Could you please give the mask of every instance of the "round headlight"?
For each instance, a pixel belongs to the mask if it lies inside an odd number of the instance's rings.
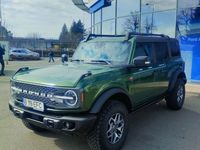
[[[73,91],[72,90],[68,90],[65,94],[65,96],[64,103],[65,103],[70,106],[72,106],[72,107],[76,105],[78,101],[78,98],[77,94]]]

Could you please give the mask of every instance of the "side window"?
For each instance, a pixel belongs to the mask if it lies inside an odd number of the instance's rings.
[[[134,55],[134,59],[139,56],[148,56],[149,59],[152,63],[153,61],[153,56],[152,51],[153,53],[152,48],[152,43],[142,43],[138,42],[137,44],[136,42],[136,47]]]
[[[170,45],[171,53],[172,57],[176,57],[181,55],[180,52],[179,44],[178,41],[174,40],[172,40],[171,42],[170,40]]]
[[[170,58],[169,57],[168,46],[166,42],[156,42],[158,43],[154,43],[155,51],[156,60],[157,64],[160,64],[165,63],[166,59]]]

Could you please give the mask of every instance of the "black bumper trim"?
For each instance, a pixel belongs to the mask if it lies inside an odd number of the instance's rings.
[[[26,110],[24,110],[15,106],[13,106],[10,104],[9,103],[9,108],[17,118],[19,118],[23,120],[25,120],[35,125],[40,127],[45,128],[52,130],[64,132],[69,133],[76,133],[78,134],[85,133],[91,130],[93,127],[95,123],[97,117],[96,116],[91,114],[87,115],[77,116],[60,116],[46,115],[39,113],[34,112]]]

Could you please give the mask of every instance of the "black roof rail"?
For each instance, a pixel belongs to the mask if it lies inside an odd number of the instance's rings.
[[[89,34],[84,40],[84,42],[86,42],[92,38],[103,37],[125,37],[125,35],[108,35],[94,34]]]
[[[154,36],[166,38],[171,38],[169,36],[162,34],[153,34],[139,33],[130,32],[125,35],[107,35],[95,34],[91,34],[87,35],[87,37],[82,41],[85,42],[86,42],[93,38],[102,37],[125,37],[126,40],[128,40],[133,36]]]
[[[126,38],[128,41],[131,37],[132,36],[154,36],[166,38],[171,38],[169,36],[162,34],[154,34],[140,33],[136,33],[130,32],[126,34]]]

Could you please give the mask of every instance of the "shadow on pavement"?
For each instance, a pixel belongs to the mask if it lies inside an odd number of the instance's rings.
[[[198,150],[198,144],[193,145],[199,141],[200,141],[200,136],[199,138],[200,131],[195,131],[192,129],[198,129],[200,124],[200,114],[185,108],[180,111],[172,111],[167,109],[164,101],[160,103],[140,111],[136,113],[131,114],[129,120],[130,125],[129,129],[129,133],[127,139],[123,148],[123,150],[133,150],[131,149],[138,150],[170,150],[174,149],[179,150],[189,150],[192,146],[192,150]],[[50,132],[39,135],[51,138],[56,138],[55,143],[60,149],[65,150],[88,150],[89,148],[86,142],[86,138],[82,137],[63,135],[52,133]]]

